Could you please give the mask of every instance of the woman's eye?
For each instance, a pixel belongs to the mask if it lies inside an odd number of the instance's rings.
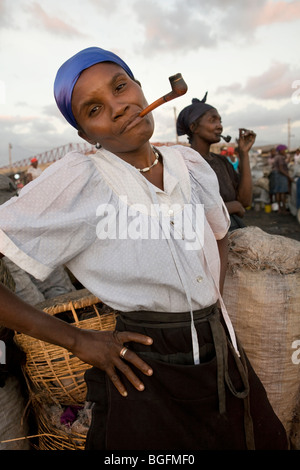
[[[90,116],[96,113],[100,107],[101,106],[95,106],[90,110],[89,114]]]
[[[123,88],[125,88],[123,87],[127,84],[126,83],[122,83],[116,86],[116,90],[119,91]]]

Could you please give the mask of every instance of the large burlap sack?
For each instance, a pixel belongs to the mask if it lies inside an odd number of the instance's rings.
[[[28,431],[27,416],[24,416],[25,404],[21,389],[19,378],[15,374],[19,372],[24,356],[14,344],[13,339],[14,332],[0,325],[0,450],[29,450],[29,444],[27,440],[19,439],[24,437]],[[12,291],[15,291],[16,284],[11,273],[3,259],[0,259],[0,282]]]
[[[224,301],[238,336],[256,372],[266,389],[270,401],[276,413],[281,420],[292,442],[292,447],[300,449],[300,428],[299,423],[300,345],[300,242],[282,236],[270,235],[256,227],[249,227],[232,232],[229,236],[229,257],[228,268],[224,288]]]
[[[21,439],[28,434],[28,429],[26,419],[24,419],[25,403],[24,399],[22,395],[19,382],[17,378],[11,375],[6,381],[4,387],[0,387],[0,450],[30,450],[30,445],[27,439]]]

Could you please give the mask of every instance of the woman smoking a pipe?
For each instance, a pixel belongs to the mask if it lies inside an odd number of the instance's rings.
[[[82,284],[105,303],[119,312],[115,331],[88,331],[76,328],[23,303],[8,290],[1,287],[0,324],[65,348],[93,367],[86,372],[88,391],[87,400],[94,402],[92,423],[87,438],[87,449],[205,449],[283,449],[287,447],[285,431],[268,402],[265,391],[237,340],[222,298],[222,289],[226,265],[229,215],[219,194],[217,178],[207,163],[192,149],[182,146],[153,148],[150,141],[155,126],[152,113],[141,117],[140,113],[147,105],[141,86],[137,83],[131,70],[118,56],[99,48],[87,48],[63,63],[57,74],[54,89],[56,101],[61,112],[82,138],[98,147],[93,156],[71,152],[44,171],[42,175],[23,189],[18,198],[13,198],[0,208],[0,251],[37,277],[43,279],[58,265],[65,264]]]

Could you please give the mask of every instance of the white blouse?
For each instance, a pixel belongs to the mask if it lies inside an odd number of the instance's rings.
[[[217,177],[205,160],[188,146],[159,147],[163,160],[164,191],[154,186],[134,167],[108,151],[101,149],[91,156],[71,152],[50,166],[35,180],[24,187],[19,194],[0,207],[0,251],[22,268],[37,278],[43,280],[58,266],[65,265],[84,286],[105,303],[115,309],[122,311],[153,310],[163,312],[186,312],[206,307],[216,302],[219,296],[218,292],[220,264],[216,240],[225,237],[230,224],[229,215],[219,193]]]
[[[210,272],[218,279],[219,261],[215,239],[223,238],[228,231],[229,217],[218,192],[218,183],[214,173],[204,159],[186,146],[160,147],[164,165],[164,192],[154,186],[131,165],[102,148],[93,156],[86,156],[73,151],[51,166],[36,180],[23,188],[19,195],[0,207],[0,251],[13,261],[38,279],[45,279],[58,265],[65,264],[82,284],[106,303],[119,310],[188,311],[185,294],[167,238],[172,237],[178,259],[181,263],[189,283],[194,308],[200,308],[213,304],[217,299]],[[185,223],[188,230],[188,241],[180,231],[172,232],[173,213],[181,213],[184,207],[189,209],[199,203],[200,219],[202,204],[205,210],[204,239],[210,258],[210,271],[205,265],[202,246],[198,247],[191,224]],[[170,229],[164,237],[157,227],[151,231],[149,219],[159,220],[155,211],[157,202],[161,205],[163,221]],[[147,234],[138,224],[147,226]]]

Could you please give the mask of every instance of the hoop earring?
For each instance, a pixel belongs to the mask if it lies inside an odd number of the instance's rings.
[[[102,148],[101,147],[101,144],[100,143],[96,143],[95,147],[98,149]]]

